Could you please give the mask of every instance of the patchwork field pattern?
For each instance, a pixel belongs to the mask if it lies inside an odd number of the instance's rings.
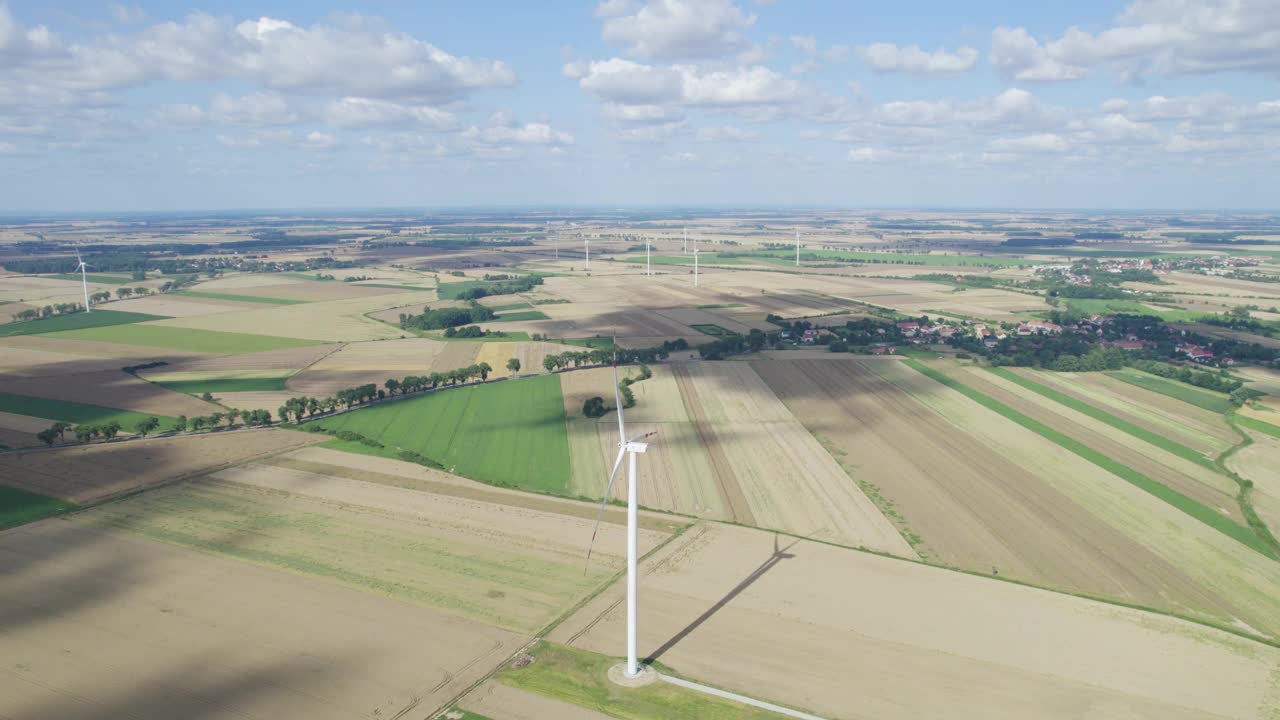
[[[318,344],[314,341],[296,338],[187,328],[150,323],[121,325],[51,333],[49,337],[73,340],[88,340],[220,354],[248,353]],[[242,314],[237,312],[215,315],[208,315],[195,318],[179,318],[160,322],[193,322],[207,319]]]

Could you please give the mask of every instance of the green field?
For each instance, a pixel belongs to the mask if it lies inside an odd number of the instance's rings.
[[[1166,395],[1217,413],[1226,413],[1234,408],[1228,395],[1204,389],[1178,381],[1143,372],[1132,368],[1106,373],[1110,376],[1139,387]]]
[[[92,340],[142,346],[158,347],[219,354],[237,354],[322,344],[318,341],[269,336],[152,325],[119,325],[111,327],[100,327],[52,333],[51,337],[81,340]]]
[[[166,319],[168,317],[141,313],[104,310],[93,310],[89,312],[81,312],[28,321],[0,325],[0,337],[8,337],[97,328]]]
[[[87,281],[91,283],[107,285],[124,285],[143,281],[136,281],[131,278],[131,275],[119,275],[97,274],[89,273],[84,276]],[[42,275],[38,277],[81,282],[82,279],[80,273],[61,273],[59,274]]]
[[[303,304],[307,301],[257,296],[196,291],[184,291],[172,293],[180,296],[219,300],[284,305]]]
[[[78,424],[102,424],[114,420],[120,423],[124,430],[131,432],[134,424],[153,415],[84,403],[48,399],[0,392],[0,411],[29,416]],[[154,415],[161,421],[157,433],[172,429],[175,418]]]
[[[623,691],[606,678],[609,668],[619,662],[614,658],[582,650],[556,645],[543,641],[531,651],[535,661],[520,668],[507,668],[497,674],[494,679],[504,684],[626,720],[668,720],[675,718],[706,720],[780,720],[785,716],[662,682]]]
[[[1280,438],[1280,426],[1274,425],[1258,420],[1254,418],[1241,415],[1236,415],[1233,419],[1239,425],[1243,427],[1275,437]]]
[[[530,309],[534,306],[527,302],[518,302],[514,303],[494,306],[488,306],[488,309],[496,313],[507,312],[517,310],[525,310]]]
[[[1079,313],[1104,315],[1109,314],[1126,314],[1156,316],[1167,322],[1192,322],[1204,316],[1206,313],[1181,310],[1175,310],[1129,300],[1078,298],[1066,299],[1068,309]]]
[[[331,445],[345,450],[396,457],[396,450],[415,451],[437,462],[452,472],[488,483],[557,494],[565,493],[569,476],[569,452],[559,375],[547,375],[443,390],[415,398],[385,403],[313,422],[331,431],[351,431],[385,444],[387,448],[372,448],[356,442],[334,441]]]
[[[1190,448],[1140,426],[1129,422],[1066,394],[1022,376],[1005,368],[987,368],[990,372],[1055,401],[1063,405],[1107,424],[1114,428],[1182,458],[1216,471],[1216,467],[1210,459]]]
[[[927,376],[1028,429],[1155,496],[1190,516],[1269,557],[1274,557],[1269,545],[1250,529],[1236,523],[1216,510],[1208,507],[1032,418],[1023,414],[999,401],[913,359],[903,359],[905,364]]]
[[[0,486],[0,530],[27,523],[74,509],[74,504],[55,498],[45,496],[10,487]]]
[[[550,320],[549,316],[540,311],[534,310],[511,312],[503,314],[499,314],[492,322],[501,321],[521,321],[544,320]]]
[[[155,384],[170,390],[190,394],[199,395],[205,392],[218,393],[272,391],[280,391],[285,390],[286,375],[279,377],[253,377],[239,378],[229,377],[198,380],[151,381]]]
[[[737,334],[721,326],[713,324],[696,324],[689,326],[702,334],[719,337],[732,336]]]

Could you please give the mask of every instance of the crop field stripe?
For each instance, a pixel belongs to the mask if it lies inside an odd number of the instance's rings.
[[[201,380],[155,381],[152,383],[177,392],[191,394],[200,394],[204,392],[245,392],[278,391],[286,390],[285,383],[288,377],[264,377],[260,378],[216,378]]]
[[[156,417],[160,422],[159,432],[171,429],[175,421],[172,417],[138,412],[84,403],[51,399],[0,392],[0,411],[79,424],[90,423],[96,424],[105,423],[115,420],[121,424],[124,431],[131,432],[134,424],[149,417]]]
[[[272,336],[155,325],[130,324],[107,327],[90,328],[51,333],[50,337],[83,340],[93,340],[151,347],[159,347],[217,354],[235,354],[325,344],[321,341]]]
[[[188,297],[219,300],[285,305],[303,304],[308,301],[279,298],[210,292],[198,291],[176,291],[176,295]]]
[[[1109,425],[1130,435],[1177,456],[1212,470],[1218,471],[1216,465],[1202,454],[1156,433],[1122,419],[1082,401],[1006,369],[994,368],[987,368],[990,372],[1079,412]]]
[[[83,278],[91,283],[107,285],[123,285],[142,281],[123,276],[102,274],[87,273]],[[78,273],[64,273],[38,276],[44,278],[65,280],[77,282],[81,282],[82,276]]]
[[[542,312],[537,310],[526,310],[528,311],[514,312],[500,314],[490,322],[503,321],[521,321],[544,320],[550,320],[549,316]]]
[[[1237,414],[1233,418],[1236,423],[1246,428],[1266,434],[1280,439],[1280,426],[1273,425],[1250,417]]]
[[[1202,389],[1195,386],[1132,369],[1125,370],[1105,373],[1111,377],[1138,387],[1165,395],[1216,413],[1225,413],[1234,408],[1227,396]]]
[[[1037,421],[970,387],[913,359],[903,359],[903,363],[914,369],[1051,441],[1168,503],[1179,510],[1268,557],[1274,557],[1268,545],[1251,530],[1236,523],[1210,508]]]
[[[50,333],[110,326],[168,319],[167,316],[130,312],[106,310],[96,310],[89,312],[81,312],[68,315],[60,315],[42,319],[0,325],[0,337],[9,337]]]
[[[5,486],[0,486],[0,530],[6,529],[76,509],[75,504],[59,499]]]

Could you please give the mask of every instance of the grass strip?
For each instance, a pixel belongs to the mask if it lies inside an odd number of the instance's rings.
[[[607,680],[607,671],[618,661],[608,656],[542,641],[529,652],[534,661],[519,668],[509,667],[495,674],[495,680],[504,684],[626,720],[668,720],[672,718],[698,718],[702,720],[765,720],[782,719],[781,715],[662,682],[638,688],[623,689]]]
[[[1254,440],[1249,434],[1241,430],[1238,421],[1241,417],[1233,413],[1226,418],[1242,441],[1235,445],[1216,459],[1219,469],[1237,482],[1239,489],[1237,500],[1248,525],[1280,556],[1280,540],[1272,533],[1270,528],[1257,512],[1252,503],[1253,481],[1245,479],[1227,467],[1226,461],[1235,453],[1253,444]]]
[[[906,365],[1034,432],[1109,472],[1127,481],[1220,532],[1269,557],[1275,557],[1267,543],[1250,529],[1237,524],[1222,514],[1138,472],[1046,425],[1013,409],[1005,404],[913,359],[903,359]]]
[[[51,337],[81,340],[92,340],[142,346],[168,348],[223,355],[228,354],[246,353],[323,344],[323,341],[187,328],[144,324],[131,324],[108,327],[88,328],[49,334]]]
[[[205,392],[214,393],[276,391],[286,390],[285,383],[288,377],[260,377],[256,378],[215,378],[199,380],[151,381],[155,384],[173,391],[198,395]]]
[[[1161,377],[1130,368],[1123,370],[1105,373],[1109,376],[1132,385],[1168,396],[1216,413],[1225,413],[1231,411],[1234,407],[1226,394],[1212,392],[1182,382]]]
[[[132,276],[114,275],[88,273],[83,277],[87,282],[104,285],[123,285],[142,281],[133,279]],[[59,274],[44,275],[38,276],[43,278],[56,279],[78,282],[82,282],[82,276],[78,273],[61,273]]]
[[[93,310],[89,312],[81,312],[65,315],[59,315],[46,318],[0,325],[0,337],[9,337],[113,326],[156,320],[168,319],[167,316],[130,312],[106,310]]]
[[[173,293],[180,296],[207,299],[246,302],[267,304],[286,305],[303,304],[307,301],[257,296],[198,291],[188,291],[184,290]]]
[[[0,486],[0,530],[6,529],[76,509],[77,505],[60,499],[37,494],[15,488]]]
[[[492,322],[507,321],[520,321],[547,320],[551,319],[545,313],[535,310],[526,310],[528,311],[511,312],[497,315]]]
[[[987,368],[990,372],[1099,421],[1179,457],[1216,471],[1218,467],[1208,458],[1192,449],[1147,429],[1122,419],[1071,396],[1013,372],[1005,368]]]
[[[1235,423],[1246,428],[1269,435],[1273,437],[1280,438],[1280,427],[1258,420],[1254,418],[1241,415],[1235,415],[1233,419]]]

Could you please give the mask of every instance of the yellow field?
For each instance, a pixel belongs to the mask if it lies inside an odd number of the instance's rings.
[[[155,321],[150,325],[245,333],[324,341],[355,341],[398,338],[403,334],[399,329],[366,317],[364,314],[400,305],[423,303],[435,294],[416,292],[386,294],[293,305],[272,305],[259,308],[210,315]]]

